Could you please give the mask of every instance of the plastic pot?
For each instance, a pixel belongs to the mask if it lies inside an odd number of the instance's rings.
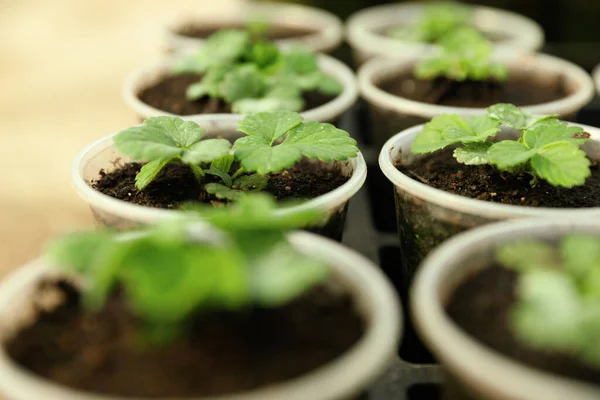
[[[600,386],[582,382],[552,374],[521,364],[519,360],[508,358],[480,343],[461,329],[446,313],[445,306],[454,291],[464,279],[491,264],[495,248],[503,243],[535,237],[548,240],[556,240],[570,232],[588,233],[600,235],[600,225],[591,218],[585,220],[544,220],[508,221],[487,226],[456,236],[444,244],[427,258],[420,268],[413,287],[411,299],[411,313],[421,336],[447,373],[447,399],[541,400],[562,400],[566,399],[591,400],[600,398]]]
[[[344,399],[356,396],[377,378],[394,358],[396,348],[401,335],[401,318],[402,314],[398,300],[390,284],[379,269],[367,259],[335,242],[310,233],[298,232],[290,235],[291,244],[303,252],[327,261],[332,268],[331,281],[332,291],[342,286],[353,296],[359,312],[364,319],[365,331],[363,337],[345,353],[330,363],[297,378],[247,392],[215,397],[205,397],[201,400],[303,400],[307,399],[322,400]],[[0,337],[4,340],[16,331],[31,308],[35,290],[41,279],[60,273],[42,260],[38,259],[17,270],[0,284]],[[58,385],[34,375],[14,363],[8,356],[4,348],[0,346],[0,394],[7,400],[125,400],[124,397],[90,394]],[[192,228],[192,236],[198,240],[214,238],[214,232],[197,226]]]
[[[205,39],[200,39],[182,35],[178,33],[184,26],[191,25],[206,28],[242,28],[249,22],[254,20],[268,22],[275,28],[279,27],[291,29],[306,30],[306,34],[295,37],[275,40],[276,43],[284,47],[291,46],[300,46],[316,52],[331,52],[341,44],[343,36],[343,25],[341,20],[333,14],[321,9],[300,5],[287,4],[230,1],[226,2],[219,2],[218,6],[207,4],[198,4],[194,10],[189,10],[184,13],[180,13],[172,18],[164,32],[164,44],[168,50],[176,52],[191,49],[196,49],[202,45]]]
[[[600,95],[600,65],[597,65],[592,73],[596,89],[598,95]]]
[[[118,229],[129,229],[137,226],[151,223],[180,214],[178,210],[162,209],[142,206],[122,201],[104,194],[92,188],[90,182],[99,179],[99,171],[103,169],[108,172],[116,168],[114,164],[116,160],[125,163],[132,160],[127,157],[121,155],[113,145],[112,134],[105,137],[90,145],[77,156],[72,166],[71,174],[76,192],[89,204],[96,224],[100,226],[106,226]],[[298,206],[278,211],[283,213],[301,209],[319,209],[328,211],[328,217],[323,226],[309,228],[322,235],[341,241],[348,203],[350,199],[362,186],[366,178],[366,164],[360,152],[356,158],[341,162],[337,162],[329,164],[332,168],[340,165],[343,173],[351,177],[347,182],[330,192],[306,202]],[[232,120],[215,119],[208,122],[199,124],[207,130],[207,135],[217,135],[233,140],[242,135],[236,130],[237,122]]]
[[[406,165],[423,156],[416,157],[409,151],[415,136],[422,130],[423,124],[399,133],[390,139],[382,148],[379,158],[379,164],[382,171],[394,187],[396,214],[402,257],[401,265],[403,269],[404,286],[408,286],[418,266],[428,253],[447,239],[463,231],[495,221],[515,218],[536,217],[546,219],[586,217],[585,218],[600,218],[600,207],[572,209],[535,207],[502,204],[468,198],[436,189],[411,178],[396,169],[395,164],[399,161]],[[592,160],[600,160],[600,129],[579,124],[591,135],[591,140],[582,147]],[[511,135],[508,131],[503,130],[497,137]]]
[[[419,54],[428,54],[434,51],[438,47],[433,44],[404,41],[384,36],[387,29],[400,25],[408,25],[420,19],[425,7],[424,3],[412,3],[382,5],[368,8],[355,13],[348,20],[346,24],[346,31],[347,39],[353,51],[355,61],[359,65],[372,57],[394,57],[398,55]],[[494,44],[496,52],[500,54],[515,54],[520,52],[535,51],[540,49],[544,43],[544,34],[542,29],[535,21],[515,13],[485,6],[470,6],[473,11],[473,21],[476,28],[499,38]]]
[[[346,111],[358,100],[358,88],[354,74],[350,68],[343,63],[327,55],[318,55],[319,69],[338,80],[343,86],[343,92],[327,103],[315,108],[307,110],[301,113],[306,120],[336,123],[342,115]],[[155,108],[141,101],[138,96],[139,92],[145,88],[152,85],[165,76],[169,74],[177,57],[167,57],[137,69],[127,77],[123,87],[122,94],[127,104],[137,115],[141,119],[156,116],[176,116],[174,114]],[[239,120],[244,116],[241,114],[194,114],[196,115],[178,116],[184,119],[191,120],[200,123],[217,119],[235,119]]]
[[[446,113],[453,113],[465,116],[481,115],[485,113],[485,108],[472,108],[437,105],[417,101],[391,94],[378,87],[381,82],[396,76],[402,76],[413,70],[416,63],[424,58],[423,54],[394,59],[374,59],[362,66],[358,73],[359,90],[369,105],[372,123],[372,140],[380,146],[390,137],[397,132],[428,121],[433,117]],[[541,84],[549,83],[561,78],[568,93],[566,97],[550,102],[525,106],[521,108],[536,114],[557,114],[564,119],[570,119],[594,97],[594,86],[590,75],[580,67],[566,60],[543,54],[523,54],[518,56],[498,55],[495,60],[506,65],[513,77],[525,74]]]

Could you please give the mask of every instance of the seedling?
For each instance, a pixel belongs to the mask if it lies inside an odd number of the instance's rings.
[[[595,236],[580,234],[572,234],[563,238],[558,246],[539,240],[523,240],[501,246],[497,252],[497,261],[506,268],[514,270],[518,275],[516,290],[517,301],[510,314],[509,322],[517,337],[529,345],[542,350],[566,353],[593,367],[600,368],[600,347],[597,340],[600,335],[600,239]]]
[[[416,154],[430,153],[444,148],[450,145],[458,145],[453,153],[456,161],[469,165],[478,165],[489,164],[501,171],[516,174],[526,172],[533,176],[532,185],[536,184],[538,178],[545,180],[552,185],[568,188],[585,184],[585,179],[591,175],[590,162],[585,152],[578,147],[586,142],[588,136],[581,127],[570,126],[566,123],[558,120],[556,116],[538,116],[530,114],[510,104],[497,104],[487,109],[487,115],[464,119],[456,114],[448,114],[433,118],[414,139],[411,151]],[[487,140],[499,131],[501,125],[520,131],[521,135],[518,140],[505,140],[494,143]]]
[[[222,30],[211,36],[203,47],[193,56],[182,58],[173,69],[173,74],[188,73],[203,74],[202,80],[187,87],[186,96],[191,102],[206,96],[224,100],[230,104],[234,113],[248,113],[279,110],[300,111],[304,106],[303,91],[316,90],[329,95],[337,95],[344,89],[337,81],[319,70],[315,53],[295,48],[282,53],[275,44],[264,39],[254,40],[249,32],[238,30]]]
[[[472,18],[472,13],[471,9],[458,3],[450,2],[431,3],[424,7],[423,17],[416,23],[409,26],[400,26],[392,28],[387,32],[387,36],[396,39],[415,42],[436,43],[442,38],[450,32],[460,27],[468,25]]]
[[[185,226],[174,221],[142,230],[125,238],[115,232],[105,231],[72,234],[56,240],[49,246],[48,255],[54,265],[82,278],[83,305],[91,312],[101,309],[115,288],[119,287],[130,310],[140,320],[148,339],[158,344],[166,344],[183,334],[192,317],[202,311],[237,311],[252,307],[279,307],[293,300],[320,283],[328,276],[328,268],[324,262],[299,252],[289,243],[285,234],[289,230],[303,227],[324,217],[318,211],[305,211],[283,214],[274,213],[278,207],[268,195],[256,194],[244,198],[231,207],[225,209],[197,206],[204,220],[221,230],[218,241],[191,243]]]
[[[483,81],[491,79],[502,81],[506,79],[508,74],[505,65],[491,63],[492,45],[481,33],[471,27],[461,27],[450,32],[439,41],[440,50],[438,54],[420,61],[415,68],[414,73],[417,78],[428,80],[443,77],[453,81]]]
[[[302,116],[296,113],[287,111],[270,112],[264,112],[246,116],[240,121],[238,129],[247,135],[236,140],[233,146],[233,153],[230,152],[231,143],[224,139],[211,139],[201,140],[206,132],[195,123],[175,117],[155,117],[147,119],[142,125],[126,129],[118,133],[113,139],[117,150],[134,159],[146,162],[136,177],[136,187],[142,190],[155,178],[160,170],[169,162],[182,161],[188,165],[200,181],[207,173],[219,177],[223,183],[210,183],[204,186],[206,191],[218,197],[236,201],[248,191],[258,191],[264,189],[267,184],[266,174],[275,173],[292,167],[304,157],[326,161],[343,160],[356,157],[358,150],[355,140],[346,132],[326,123],[304,122]],[[237,160],[239,167],[234,173],[231,168]]]

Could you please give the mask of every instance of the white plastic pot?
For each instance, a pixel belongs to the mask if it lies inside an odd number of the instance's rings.
[[[104,194],[92,188],[90,182],[99,179],[99,170],[104,169],[107,173],[117,168],[114,164],[118,159],[122,164],[132,160],[124,156],[113,146],[112,134],[101,139],[84,149],[76,158],[72,166],[71,174],[75,189],[79,196],[89,204],[96,223],[101,226],[107,226],[118,229],[128,229],[136,226],[153,223],[180,214],[177,210],[162,209],[142,206],[120,200]],[[341,239],[348,201],[363,186],[367,173],[366,164],[360,152],[356,158],[341,162],[330,163],[331,166],[341,166],[343,173],[351,177],[348,181],[330,192],[299,205],[288,209],[277,211],[283,213],[292,212],[302,209],[309,209],[326,210],[329,216],[325,225],[317,230],[324,235],[337,239]],[[199,124],[206,129],[208,135],[217,135],[227,138],[234,139],[242,134],[236,131],[237,122],[233,120],[213,119],[213,120]]]
[[[396,212],[402,257],[401,264],[406,283],[410,281],[419,265],[428,253],[447,239],[456,234],[475,227],[500,220],[517,218],[536,217],[548,220],[559,218],[573,219],[579,217],[598,220],[600,216],[600,207],[572,209],[533,207],[503,204],[469,198],[447,192],[431,187],[400,172],[395,166],[400,160],[405,166],[425,155],[413,155],[410,150],[414,137],[424,128],[422,124],[399,133],[387,141],[379,154],[379,165],[383,173],[394,186]],[[582,147],[592,160],[600,160],[600,129],[578,124],[573,124],[583,127],[591,136],[591,140]],[[504,131],[498,134],[499,138],[510,133]]]
[[[189,25],[211,28],[230,27],[244,27],[247,23],[255,20],[267,22],[276,27],[303,29],[312,32],[308,34],[296,37],[276,40],[278,44],[284,47],[291,46],[300,46],[316,52],[330,52],[341,44],[343,36],[343,25],[341,19],[329,12],[313,7],[289,4],[230,1],[221,1],[217,6],[199,3],[195,9],[180,13],[173,18],[165,29],[164,36],[165,48],[175,52],[199,48],[205,40],[182,35],[177,32],[183,27]]]
[[[301,113],[305,119],[323,122],[335,122],[358,100],[358,88],[354,74],[350,68],[343,63],[327,55],[318,55],[319,68],[325,73],[336,79],[343,87],[343,92],[327,103]],[[178,57],[167,57],[135,70],[127,77],[122,90],[122,96],[129,107],[142,119],[155,116],[179,116],[153,107],[141,101],[138,95],[143,89],[154,84],[161,79],[169,74],[175,62]],[[239,120],[244,116],[241,114],[197,114],[178,117],[200,123],[207,121],[226,119],[227,120],[235,119]]]
[[[372,59],[359,69],[358,74],[359,89],[369,106],[374,127],[372,132],[375,143],[382,144],[395,133],[408,128],[428,121],[435,116],[447,113],[452,113],[467,117],[486,113],[484,108],[453,107],[416,101],[389,93],[378,86],[381,82],[396,76],[400,77],[412,71],[416,63],[425,57],[420,54],[393,59]],[[527,74],[526,76],[541,83],[553,83],[558,79],[562,79],[569,95],[556,101],[520,107],[530,112],[537,114],[557,114],[564,119],[572,118],[581,108],[590,102],[594,95],[594,84],[589,74],[580,67],[568,61],[548,55],[531,53],[517,56],[499,55],[495,58],[497,62],[507,65],[510,74],[517,76]]]
[[[432,44],[404,41],[385,36],[385,32],[392,27],[412,24],[420,19],[426,6],[422,3],[408,3],[380,5],[362,10],[352,15],[346,23],[346,31],[347,39],[353,50],[355,60],[359,65],[372,57],[386,57],[390,58],[412,54],[430,54],[438,47]],[[505,38],[493,44],[498,54],[516,54],[520,52],[535,51],[540,49],[544,42],[544,34],[542,28],[534,21],[521,15],[511,12],[484,6],[472,6],[473,14],[473,20],[475,27],[484,32],[498,35]]]
[[[594,400],[600,398],[600,386],[563,377],[532,368],[507,357],[487,347],[462,330],[446,313],[445,308],[454,291],[463,280],[492,263],[495,248],[503,243],[532,238],[555,240],[571,232],[585,233],[600,235],[600,226],[596,220],[588,219],[544,219],[520,221],[509,221],[480,228],[457,236],[446,242],[426,259],[420,268],[414,283],[411,299],[411,312],[421,337],[449,375],[459,383],[459,392],[464,391],[478,399],[509,400]],[[450,395],[448,399],[463,398]],[[456,388],[449,387],[450,392]]]
[[[323,400],[346,399],[357,395],[377,378],[394,358],[401,333],[402,311],[393,289],[378,267],[360,255],[335,242],[313,234],[298,232],[290,235],[291,244],[302,252],[326,261],[332,268],[330,280],[335,289],[341,286],[351,294],[357,306],[357,310],[364,319],[365,331],[360,340],[344,354],[328,364],[295,379],[247,392],[215,397],[205,397],[197,400]],[[0,346],[0,395],[6,400],[126,400],[122,397],[91,394],[58,385],[34,375],[14,363],[8,356],[4,348]],[[24,316],[32,305],[36,285],[44,278],[59,273],[41,259],[37,259],[13,273],[0,284],[0,339],[3,341],[17,330]],[[192,236],[200,240],[215,233],[199,227]]]
[[[600,65],[598,65],[594,70],[592,76],[593,74],[593,77],[596,89],[598,95],[600,95]]]

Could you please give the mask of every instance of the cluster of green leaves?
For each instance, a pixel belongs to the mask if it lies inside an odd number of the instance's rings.
[[[458,162],[470,165],[490,164],[499,170],[515,174],[526,172],[533,176],[532,184],[536,183],[537,178],[543,179],[553,185],[568,188],[584,184],[586,178],[591,175],[590,162],[585,152],[579,148],[587,139],[583,129],[558,120],[556,116],[538,116],[530,114],[510,104],[498,104],[487,108],[487,115],[464,118],[454,114],[445,114],[432,119],[415,138],[411,151],[416,154],[430,153],[444,148],[450,145],[459,145],[454,151],[454,156]],[[505,140],[493,143],[488,140],[499,132],[501,125],[520,131],[521,135],[518,140]]]
[[[164,166],[171,162],[182,161],[188,165],[200,181],[207,173],[219,177],[223,183],[210,183],[205,186],[206,191],[222,198],[236,200],[248,191],[256,191],[264,189],[267,184],[266,174],[279,172],[294,165],[304,157],[326,161],[343,160],[356,157],[358,150],[355,140],[350,137],[348,133],[329,124],[312,121],[304,123],[302,116],[297,113],[288,111],[262,112],[245,116],[240,122],[238,129],[247,135],[236,140],[233,145],[226,139],[202,139],[207,132],[194,122],[174,117],[163,116],[149,118],[141,125],[125,129],[114,136],[113,140],[115,145],[120,152],[134,159],[146,162],[136,177],[136,187],[142,190],[152,181]],[[232,174],[231,170],[234,161],[238,161],[241,167]]]
[[[598,341],[600,334],[600,237],[582,234],[572,234],[563,238],[557,246],[540,240],[523,240],[501,246],[497,252],[497,260],[505,267],[516,271],[518,275],[516,291],[517,301],[510,314],[511,326],[518,337],[524,342],[536,348],[566,353],[594,367],[600,367],[600,345]]]
[[[51,242],[47,253],[53,264],[82,278],[83,305],[90,311],[100,310],[116,287],[123,289],[125,299],[133,314],[141,320],[151,340],[164,343],[184,332],[190,317],[204,310],[234,311],[253,306],[276,307],[286,304],[327,278],[328,268],[323,262],[299,252],[291,246],[286,237],[286,232],[322,220],[321,212],[305,211],[284,214],[276,213],[277,207],[273,199],[263,193],[245,197],[229,208],[215,208],[208,206],[198,206],[196,210],[225,236],[216,243],[191,243],[185,225],[173,221],[128,234],[128,239],[110,230],[71,234]]]
[[[186,95],[189,100],[196,100],[206,96],[224,100],[231,105],[234,113],[247,113],[282,110],[299,111],[305,106],[302,92],[316,90],[329,95],[338,95],[343,89],[339,82],[319,70],[316,55],[306,50],[294,49],[283,52],[272,42],[262,39],[256,40],[250,32],[242,30],[222,30],[209,37],[196,54],[179,60],[173,70],[173,74],[195,73],[204,75],[200,81],[191,85],[187,89]]]
[[[415,42],[436,43],[446,35],[456,29],[469,24],[472,18],[472,10],[468,7],[456,2],[440,2],[436,3],[431,3],[424,7],[423,16],[415,23],[408,26],[395,26],[386,33],[388,37],[401,40]]]
[[[505,80],[508,75],[508,70],[504,65],[492,63],[491,58],[493,49],[491,44],[483,35],[473,28],[465,26],[453,30],[447,34],[438,42],[440,49],[438,53],[417,63],[414,72],[415,76],[420,79],[431,79],[442,77],[455,81],[463,81],[467,80],[482,81],[492,78],[499,81]]]

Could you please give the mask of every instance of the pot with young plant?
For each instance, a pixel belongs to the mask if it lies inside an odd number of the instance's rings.
[[[419,269],[412,292],[411,311],[420,335],[446,371],[446,399],[539,400],[560,400],[567,399],[590,400],[600,398],[600,350],[597,339],[600,333],[600,227],[595,219],[536,219],[492,224],[454,237],[430,255]]]
[[[329,56],[319,55],[301,48],[280,49],[273,42],[266,40],[254,40],[248,31],[238,30],[221,30],[210,37],[202,47],[189,54],[180,54],[163,59],[134,71],[126,80],[123,91],[124,99],[141,119],[156,116],[179,116],[199,122],[214,119],[241,119],[243,114],[264,111],[278,111],[283,110],[301,112],[307,119],[325,122],[336,122],[356,101],[358,93],[354,75],[347,66]]]
[[[270,400],[326,400],[354,398],[367,388],[393,361],[400,334],[400,309],[395,293],[381,271],[367,259],[335,242],[309,233],[288,233],[322,217],[318,211],[306,210],[284,215],[275,213],[276,203],[267,195],[254,193],[229,208],[200,207],[198,211],[211,226],[193,224],[193,216],[122,234],[104,230],[69,235],[52,243],[46,259],[39,259],[20,269],[0,285],[0,374],[0,392],[6,400],[56,399],[67,400],[175,399]]]
[[[454,2],[414,3],[409,2],[400,4],[388,4],[367,8],[356,13],[349,18],[346,25],[347,39],[353,51],[355,60],[359,65],[371,58],[378,57],[394,58],[401,54],[426,54],[435,52],[440,41],[448,32],[466,26],[474,28],[491,41],[496,53],[515,54],[539,50],[544,42],[544,34],[542,28],[534,21],[519,14],[484,6],[469,6]]]
[[[528,113],[510,104],[499,104],[488,108],[487,115],[464,118],[454,114],[435,117],[429,123],[408,129],[391,138],[382,149],[379,159],[380,168],[394,186],[397,222],[402,252],[402,264],[405,287],[409,283],[418,265],[428,253],[446,239],[462,231],[497,220],[527,217],[555,218],[600,217],[600,129],[563,122],[555,116],[539,116]]]
[[[200,48],[211,35],[222,29],[239,29],[246,28],[252,32],[266,37],[282,47],[300,46],[315,52],[331,52],[341,45],[343,34],[343,25],[340,18],[322,9],[302,5],[248,2],[232,2],[228,1],[213,5],[205,4],[200,8],[179,12],[170,18],[164,33],[164,43],[166,48],[171,51],[181,51]]]
[[[433,55],[409,55],[391,59],[375,59],[362,66],[358,73],[359,88],[369,107],[372,124],[370,135],[375,143],[380,145],[397,132],[425,122],[440,114],[456,114],[467,117],[485,114],[485,108],[498,103],[512,103],[534,114],[556,114],[565,119],[570,119],[594,97],[593,83],[588,73],[580,67],[562,59],[542,54],[521,54],[517,56],[502,54],[493,55],[491,43],[471,27],[463,27],[450,32],[440,40],[440,51]]]
[[[272,113],[258,113],[246,116],[239,124],[237,133],[231,122],[210,124],[204,129],[194,122],[172,117],[151,117],[143,123],[104,138],[86,148],[73,163],[72,175],[78,194],[87,201],[98,224],[124,229],[137,225],[151,223],[178,213],[178,208],[187,202],[203,202],[221,206],[235,201],[253,191],[265,191],[279,200],[292,199],[303,200],[290,209],[313,209],[326,210],[328,217],[312,229],[324,235],[341,240],[348,202],[366,180],[366,165],[354,141],[348,133],[329,124],[312,121],[303,122],[301,115],[293,112],[281,111]]]

